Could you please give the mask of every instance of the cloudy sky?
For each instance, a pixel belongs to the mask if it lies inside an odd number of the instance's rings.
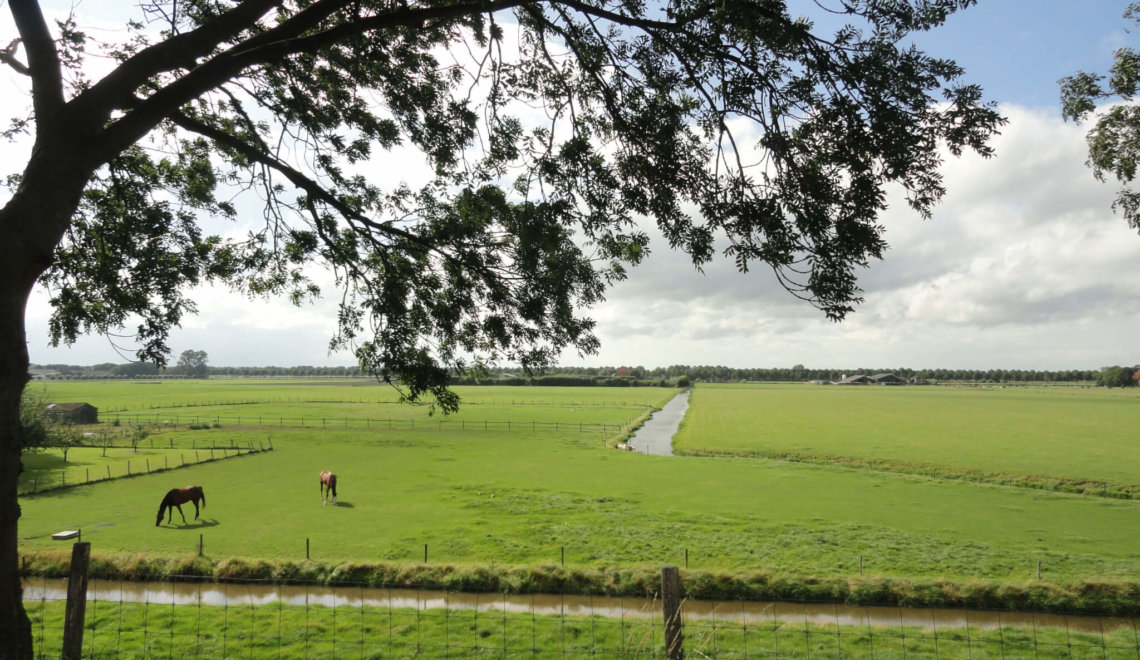
[[[657,240],[650,259],[610,292],[606,302],[593,310],[602,347],[595,356],[565,355],[565,365],[618,365],[721,364],[738,367],[807,366],[839,368],[867,367],[1072,369],[1138,362],[1133,340],[1140,325],[1140,237],[1109,209],[1115,186],[1096,182],[1085,166],[1084,128],[1060,121],[1057,80],[1080,69],[1103,71],[1116,47],[1137,42],[1120,17],[1126,2],[1103,0],[983,0],[919,42],[934,55],[955,58],[1000,106],[1009,123],[995,143],[997,158],[948,158],[943,168],[949,193],[930,220],[919,219],[898,199],[882,218],[890,251],[860,276],[866,302],[839,325],[782,291],[767,270],[740,275],[727,263],[712,264],[703,275]],[[335,317],[331,301],[297,309],[284,302],[249,301],[220,290],[197,291],[200,315],[187,319],[169,342],[176,355],[184,349],[206,350],[213,365],[352,365],[352,355],[326,352]],[[49,308],[46,294],[38,291],[26,311],[31,362],[84,364],[125,361],[106,337],[85,338],[72,347],[50,348],[46,331]],[[94,24],[109,2],[84,1],[77,7]]]

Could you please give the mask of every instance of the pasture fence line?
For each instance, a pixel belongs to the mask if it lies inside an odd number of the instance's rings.
[[[660,588],[642,598],[528,594],[437,592],[367,584],[342,584],[335,587],[278,584],[265,580],[236,580],[225,583],[193,582],[136,583],[126,579],[87,581],[77,560],[69,580],[26,581],[23,601],[31,619],[36,657],[270,658],[377,657],[463,657],[666,658],[880,658],[884,659],[1065,658],[1140,658],[1140,626],[1134,617],[1103,618],[999,611],[915,609],[786,602],[706,602],[683,599],[684,586],[674,567],[662,567]],[[77,543],[75,557],[88,552],[86,543]]]
[[[409,430],[512,431],[575,431],[581,433],[599,433],[606,436],[619,433],[628,428],[631,423],[619,424],[555,421],[519,420],[469,420],[369,418],[292,417],[269,415],[174,415],[155,413],[135,413],[115,417],[112,423],[149,424],[155,426],[187,424],[192,427],[209,428],[205,425],[263,429],[282,428],[345,430]]]
[[[145,404],[146,410],[206,407],[221,407],[255,405],[298,404],[368,404],[391,405],[402,403],[397,399],[333,398],[270,397],[259,399],[240,399],[209,401],[175,402],[158,402]],[[562,407],[629,408],[652,408],[651,404],[641,402],[611,401],[566,401],[511,399],[509,403],[505,400],[471,400],[463,399],[462,406],[499,406],[532,407]],[[123,406],[118,408],[106,407],[101,408],[102,413],[120,413],[133,411],[136,407]]]
[[[245,446],[233,444],[218,446],[205,446],[199,449],[178,451],[177,463],[171,460],[172,453],[165,454],[160,462],[156,456],[153,465],[148,456],[137,459],[129,459],[113,470],[111,463],[105,464],[105,470],[86,468],[82,477],[74,476],[69,480],[67,476],[67,470],[43,470],[35,472],[31,478],[24,481],[17,495],[23,497],[37,495],[88,484],[134,477],[177,469],[188,466],[235,458],[273,450],[272,441],[267,444],[260,442],[256,447],[251,441]]]

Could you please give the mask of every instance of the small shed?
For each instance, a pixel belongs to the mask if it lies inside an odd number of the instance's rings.
[[[71,403],[52,403],[45,406],[45,411],[48,416],[59,422],[77,424],[91,424],[98,423],[97,408],[85,402],[73,402]]]

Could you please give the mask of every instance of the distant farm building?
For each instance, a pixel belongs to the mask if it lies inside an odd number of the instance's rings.
[[[75,403],[53,403],[45,406],[45,413],[57,422],[77,424],[93,424],[98,422],[97,413],[97,408],[87,403],[77,402]]]
[[[61,373],[58,370],[45,368],[29,368],[28,372],[31,379],[36,380],[54,379],[60,377]]]
[[[879,373],[881,374],[876,374],[870,377],[870,381],[874,384],[881,385],[905,385],[905,380],[891,373]]]
[[[865,375],[860,374],[843,378],[835,383],[837,385],[865,385],[871,383],[871,378]]]
[[[827,380],[823,380],[817,379],[818,380],[814,380],[808,381],[811,383],[809,384],[822,385],[830,385],[831,381]]]

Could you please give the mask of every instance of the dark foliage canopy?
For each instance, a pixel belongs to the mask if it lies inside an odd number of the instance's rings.
[[[42,279],[53,293],[52,339],[68,343],[82,333],[132,327],[140,359],[164,362],[170,329],[196,308],[185,292],[190,285],[220,281],[255,296],[283,294],[298,302],[320,293],[305,266],[316,261],[334,270],[341,302],[334,348],[352,347],[364,369],[403,386],[411,399],[431,393],[449,410],[457,401],[446,391],[447,373],[504,360],[531,369],[549,364],[567,347],[589,354],[598,344],[585,311],[647,254],[647,221],[699,268],[721,252],[742,271],[766,265],[787,289],[839,321],[861,300],[856,274],[886,249],[879,215],[890,183],[900,184],[917,213],[926,216],[945,191],[938,170],[943,151],[991,153],[986,142],[1003,121],[952,61],[932,58],[908,45],[907,33],[929,29],[974,0],[837,0],[814,8],[839,27],[825,32],[778,1],[644,0],[314,0],[145,2],[128,38],[104,44],[65,20],[51,38],[34,1],[10,2],[23,42],[10,46],[3,60],[32,79],[35,113],[12,130],[34,130],[38,140],[62,126],[83,145],[76,165],[90,170]],[[414,183],[368,177],[369,166],[410,148],[431,164],[432,180]],[[260,195],[264,221],[239,239],[225,238],[205,218],[241,221],[233,197],[239,189]],[[119,65],[99,81],[87,79],[84,66],[91,52],[109,52]]]
[[[1128,46],[1115,50],[1113,63],[1108,76],[1087,72],[1081,72],[1060,79],[1062,114],[1066,120],[1083,121],[1095,117],[1087,136],[1089,155],[1087,162],[1097,179],[1103,181],[1107,175],[1114,176],[1121,185],[1113,205],[1114,211],[1121,213],[1133,228],[1140,232],[1140,193],[1130,185],[1135,178],[1140,157],[1140,107],[1134,103],[1140,81],[1140,53]],[[1130,3],[1123,14],[1129,23],[1140,25],[1140,3]],[[1098,103],[1111,103],[1098,112]]]

